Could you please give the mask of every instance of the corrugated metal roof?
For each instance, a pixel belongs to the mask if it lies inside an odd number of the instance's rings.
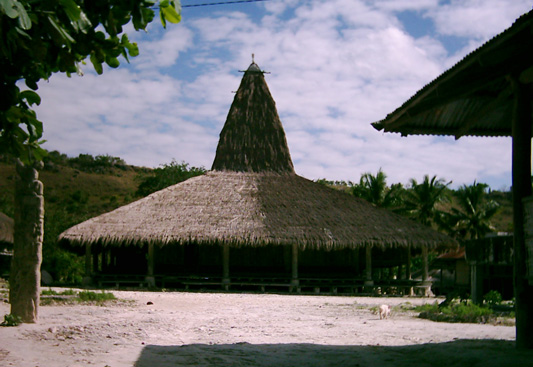
[[[401,133],[403,135],[453,135],[457,138],[464,136],[511,136],[511,118],[514,102],[511,78],[527,83],[532,83],[533,69],[533,10],[517,19],[512,26],[484,44],[423,88],[401,106],[382,120],[371,124],[378,130]]]

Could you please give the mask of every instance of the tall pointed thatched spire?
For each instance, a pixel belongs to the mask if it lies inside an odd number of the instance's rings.
[[[224,127],[221,132],[220,137],[212,170],[221,171],[295,173],[283,128],[276,109],[275,103],[271,95],[261,70],[253,61],[244,75],[229,112]]]

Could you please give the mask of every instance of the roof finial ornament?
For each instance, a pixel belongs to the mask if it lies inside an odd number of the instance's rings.
[[[238,70],[241,72],[258,73],[265,74],[271,74],[268,72],[266,72],[260,69],[258,65],[255,62],[255,55],[256,54],[252,53],[252,62],[248,68],[247,70]]]

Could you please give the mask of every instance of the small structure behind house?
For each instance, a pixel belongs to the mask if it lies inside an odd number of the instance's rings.
[[[14,223],[13,219],[4,214],[0,212],[0,278],[8,278],[9,274],[10,267],[11,261],[13,255]]]

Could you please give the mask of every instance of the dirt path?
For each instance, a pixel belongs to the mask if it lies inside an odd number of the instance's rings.
[[[393,305],[409,302],[416,305],[436,300],[416,298],[374,298],[251,294],[126,292],[114,291],[115,295],[123,301],[105,306],[74,305],[44,306],[40,308],[40,320],[39,324],[0,328],[0,366],[40,367],[87,366],[115,367],[122,366],[331,366],[484,366],[533,366],[533,352],[517,352],[514,348],[515,328],[507,326],[437,323],[417,318],[415,313],[397,312],[388,320],[382,320],[369,309],[383,303]],[[9,314],[9,304],[0,304],[0,315]]]

